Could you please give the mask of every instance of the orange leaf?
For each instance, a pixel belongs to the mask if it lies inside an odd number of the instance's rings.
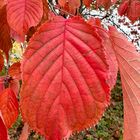
[[[21,63],[19,62],[12,64],[9,69],[8,72],[11,77],[15,79],[15,78],[20,80],[21,78],[21,70],[20,69]]]
[[[121,76],[123,93],[124,105],[124,140],[138,140],[140,137],[140,55],[136,50],[136,49],[133,44],[128,41],[125,37],[114,28],[110,28],[110,37],[112,41],[118,62]]]
[[[17,118],[18,114],[18,102],[14,92],[10,89],[12,88],[6,88],[8,89],[4,89],[0,94],[0,110],[2,114],[5,124],[7,128],[10,128],[13,123],[14,123]]]
[[[74,14],[76,14],[76,10],[80,7],[81,3],[81,1],[79,0],[67,0],[69,1],[63,0],[59,0],[58,2],[61,7],[66,11],[66,15],[67,13],[68,12]]]

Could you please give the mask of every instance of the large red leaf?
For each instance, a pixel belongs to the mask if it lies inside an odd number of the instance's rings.
[[[11,40],[10,37],[10,30],[9,26],[7,22],[6,13],[6,7],[5,6],[1,9],[0,10],[0,49],[4,51],[6,53],[7,59],[8,57],[9,53],[8,55],[10,49],[12,46]]]
[[[13,123],[14,123],[17,118],[18,114],[18,102],[16,98],[15,94],[12,90],[11,88],[6,88],[8,89],[4,89],[0,94],[0,110],[2,114],[5,124],[7,128],[10,128]]]
[[[42,17],[43,13],[43,7],[42,0],[6,0],[8,1],[7,8],[7,19],[10,26],[13,30],[17,32],[17,34],[21,35],[21,36],[27,33],[28,29],[33,26],[36,26],[38,24]]]
[[[47,137],[48,140],[59,140],[64,137],[68,137],[73,131],[80,130],[93,125],[96,124],[101,117],[106,108],[109,103],[109,88],[106,82],[107,78],[108,70],[102,45],[100,39],[92,27],[79,18],[74,18],[66,20],[58,16],[55,20],[49,23],[45,23],[33,37],[30,42],[28,47],[24,55],[24,60],[22,64],[23,80],[21,95],[21,109],[22,115],[24,120],[28,122],[31,127]]]
[[[1,117],[0,118],[0,140],[8,140],[7,130]]]
[[[136,53],[136,49],[132,43],[128,42],[128,40],[121,34],[115,29],[113,27],[110,29],[110,33],[111,39],[114,47],[115,53],[116,51],[116,56],[118,60],[121,77],[122,83],[123,92],[124,102],[124,140],[138,140],[140,137],[140,55],[137,51]]]

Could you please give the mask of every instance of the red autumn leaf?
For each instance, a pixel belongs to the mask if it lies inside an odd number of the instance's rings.
[[[9,86],[13,91],[16,95],[17,96],[19,92],[20,86],[19,80],[21,80],[21,72],[20,67],[21,63],[19,62],[12,64],[8,71],[9,75],[11,76],[11,80],[9,82]]]
[[[62,7],[66,12],[67,15],[68,13],[67,12],[74,14],[76,14],[76,9],[78,9],[80,7],[81,3],[81,1],[79,0],[67,0],[69,1],[63,0],[59,0],[58,2],[61,8]]]
[[[8,140],[7,130],[1,117],[0,118],[0,140]]]
[[[60,6],[64,7],[67,2],[68,2],[69,5],[75,8],[79,8],[81,3],[80,0],[67,0],[69,1],[65,0],[60,0],[57,2],[61,5]]]
[[[106,10],[109,9],[112,4],[115,4],[117,0],[112,0],[114,1],[110,0],[96,0],[97,7],[103,6]]]
[[[133,22],[134,22],[140,18],[140,9],[139,11],[140,7],[140,1],[138,0],[124,0],[120,6],[118,10],[120,15],[125,15]]]
[[[112,48],[112,44],[111,42],[108,34],[102,27],[100,19],[96,18],[90,18],[87,22],[94,28],[96,28],[94,29],[98,31],[97,32],[102,40],[102,44],[105,50],[106,58],[107,61],[109,65],[108,78],[108,80],[107,80],[110,87],[110,89],[114,89],[113,88],[116,83],[118,70],[118,65],[114,51]]]
[[[133,22],[134,22],[140,18],[140,1],[138,0],[134,0],[131,2],[131,6],[130,4],[129,9],[127,15],[129,19]]]
[[[9,85],[9,86],[15,94],[16,96],[17,97],[18,97],[19,89],[20,91],[20,86],[19,79],[12,79],[14,80],[10,80]]]
[[[9,52],[10,48],[12,48],[12,45],[10,37],[10,30],[9,26],[7,22],[6,13],[6,7],[5,6],[1,9],[0,10],[0,49],[3,50],[3,51],[6,55],[8,60]]]
[[[40,22],[36,27],[32,27],[28,30],[27,34],[27,38],[26,39],[28,43],[29,40],[36,31],[37,31],[38,27],[40,27],[41,23],[42,24],[49,19],[49,14],[50,10],[49,12],[48,2],[46,0],[42,0],[43,2],[43,14],[42,18]]]
[[[90,24],[92,26],[96,25],[100,27],[102,27],[101,22],[102,21],[98,18],[91,18],[87,21],[89,25]]]
[[[17,63],[12,64],[9,69],[8,72],[11,77],[15,79],[21,79],[21,72],[20,68],[21,64],[20,62],[15,62]]]
[[[4,66],[4,59],[2,54],[0,52],[0,70],[1,72]]]
[[[110,30],[110,34],[111,38],[114,48],[119,65],[120,72],[121,76],[124,101],[124,140],[135,140],[139,139],[140,135],[140,91],[140,55],[136,50],[136,49],[132,43],[128,42],[128,40],[120,33],[115,29],[112,27]]]
[[[125,0],[119,7],[118,10],[118,14],[119,12],[120,16],[125,15],[125,14],[128,10],[129,4],[129,0]]]
[[[109,35],[102,29],[104,28],[98,28],[98,33],[102,39],[102,44],[104,47],[106,55],[106,58],[109,65],[108,79],[108,83],[110,87],[110,89],[113,89],[114,85],[115,86],[117,78],[118,69],[118,65],[114,51],[112,48],[112,44],[110,40]]]
[[[68,0],[58,0],[59,5],[62,7],[64,7],[67,1]]]
[[[40,21],[42,17],[43,13],[43,5],[42,0],[11,0],[6,0],[8,1],[7,8],[7,19],[10,26],[14,31],[18,34],[22,36],[27,33],[28,29],[33,26],[36,26]]]
[[[33,37],[30,41],[29,45],[24,55],[24,59],[22,65],[22,72],[23,82],[21,94],[21,110],[24,121],[25,121],[34,129],[46,136],[47,140],[56,140],[64,138],[62,137],[68,138],[71,133],[75,131],[80,130],[93,125],[97,123],[101,117],[106,108],[109,103],[109,88],[106,82],[107,78],[108,68],[106,62],[101,40],[96,33],[96,30],[95,30],[83,20],[79,18],[74,18],[66,20],[60,17],[51,22],[43,24],[36,34]]]
[[[13,92],[11,88],[6,88],[8,89],[4,89],[0,94],[0,110],[2,114],[5,124],[7,128],[10,128],[17,118],[18,114],[18,102],[14,92]]]
[[[92,2],[92,0],[83,0],[83,4],[88,7],[90,7],[90,5]]]

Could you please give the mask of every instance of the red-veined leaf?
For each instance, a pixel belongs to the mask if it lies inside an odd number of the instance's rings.
[[[29,41],[29,40],[36,31],[39,26],[40,28],[41,23],[42,25],[47,19],[48,21],[49,15],[50,10],[49,12],[48,2],[46,0],[42,0],[43,2],[43,14],[42,18],[40,22],[36,27],[32,27],[28,30],[27,35],[27,39],[25,40]]]
[[[27,33],[28,29],[33,26],[36,26],[40,21],[42,17],[43,13],[43,5],[42,0],[6,0],[8,1],[7,8],[7,19],[10,26],[13,30],[17,32],[17,34],[18,34],[22,36]]]
[[[11,88],[6,88],[8,89],[4,89],[0,94],[0,110],[2,114],[5,124],[7,128],[10,128],[17,118],[18,114],[18,102],[14,92],[13,92]]]
[[[12,45],[10,37],[10,30],[9,26],[7,22],[6,13],[6,7],[5,6],[1,9],[0,10],[0,49],[3,50],[3,51],[6,55],[8,60],[9,52],[10,48],[12,48]]]
[[[74,18],[66,20],[60,17],[51,22],[43,24],[39,30],[33,37],[30,41],[29,45],[24,55],[24,59],[22,64],[23,80],[22,90],[20,94],[21,96],[21,110],[23,118],[31,127],[47,137],[48,140],[59,140],[63,138],[63,137],[68,138],[73,131],[80,130],[93,125],[96,124],[101,117],[106,108],[109,103],[109,88],[106,82],[107,78],[108,70],[104,53],[100,38],[99,38],[94,29],[83,20],[79,18]]]
[[[8,140],[7,130],[1,117],[0,118],[0,140]]]
[[[116,55],[119,65],[120,72],[121,76],[123,93],[124,105],[124,140],[138,140],[140,136],[140,55],[136,50],[136,49],[132,43],[128,42],[128,40],[120,33],[115,29],[113,28],[114,27],[110,28],[110,34],[113,46],[116,53]]]

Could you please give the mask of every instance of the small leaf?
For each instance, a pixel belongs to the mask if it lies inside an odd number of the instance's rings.
[[[81,3],[81,1],[79,0],[67,0],[69,1],[63,0],[59,0],[58,2],[61,7],[66,11],[66,14],[69,14],[67,12],[74,14],[76,14],[76,10],[80,7]],[[65,13],[65,12],[64,11],[64,13]]]
[[[114,51],[115,51],[119,66],[121,77],[123,93],[124,105],[124,140],[138,140],[140,136],[140,92],[140,55],[136,50],[135,46],[126,39],[122,34],[118,32],[115,28],[111,27],[110,30],[110,37],[112,41]]]
[[[116,3],[117,0],[112,0],[114,1],[110,0],[96,0],[97,7],[103,6],[106,10],[108,10],[112,4]]]
[[[118,10],[120,15],[126,15],[132,22],[133,23],[140,18],[140,9],[139,11],[140,7],[140,1],[138,0],[124,0],[120,6]]]
[[[6,88],[8,89],[4,89],[0,94],[0,110],[2,114],[5,124],[7,128],[10,128],[17,118],[18,114],[18,102],[14,92],[13,92],[11,88]]]
[[[15,62],[17,63],[12,64],[9,69],[8,72],[11,77],[15,79],[15,78],[20,80],[21,78],[21,72],[20,68],[21,64],[20,62]]]
[[[21,36],[25,35],[30,27],[35,26],[39,23],[42,17],[43,13],[43,5],[42,0],[6,0],[8,1],[7,8],[7,19],[10,26],[15,32]]]
[[[72,132],[82,130],[95,124],[98,122],[109,103],[110,93],[109,87],[106,82],[108,71],[108,66],[106,62],[105,56],[101,42],[101,40],[98,36],[93,28],[80,18],[74,18],[66,20],[58,16],[54,21],[47,23],[43,24],[36,34],[31,39],[26,51],[24,57],[22,64],[22,74],[23,82],[21,94],[21,109],[22,115],[25,121],[35,130],[46,136],[47,140],[58,140],[64,138],[68,138]]]
[[[83,4],[88,7],[90,7],[90,5],[92,2],[92,0],[83,0]]]

